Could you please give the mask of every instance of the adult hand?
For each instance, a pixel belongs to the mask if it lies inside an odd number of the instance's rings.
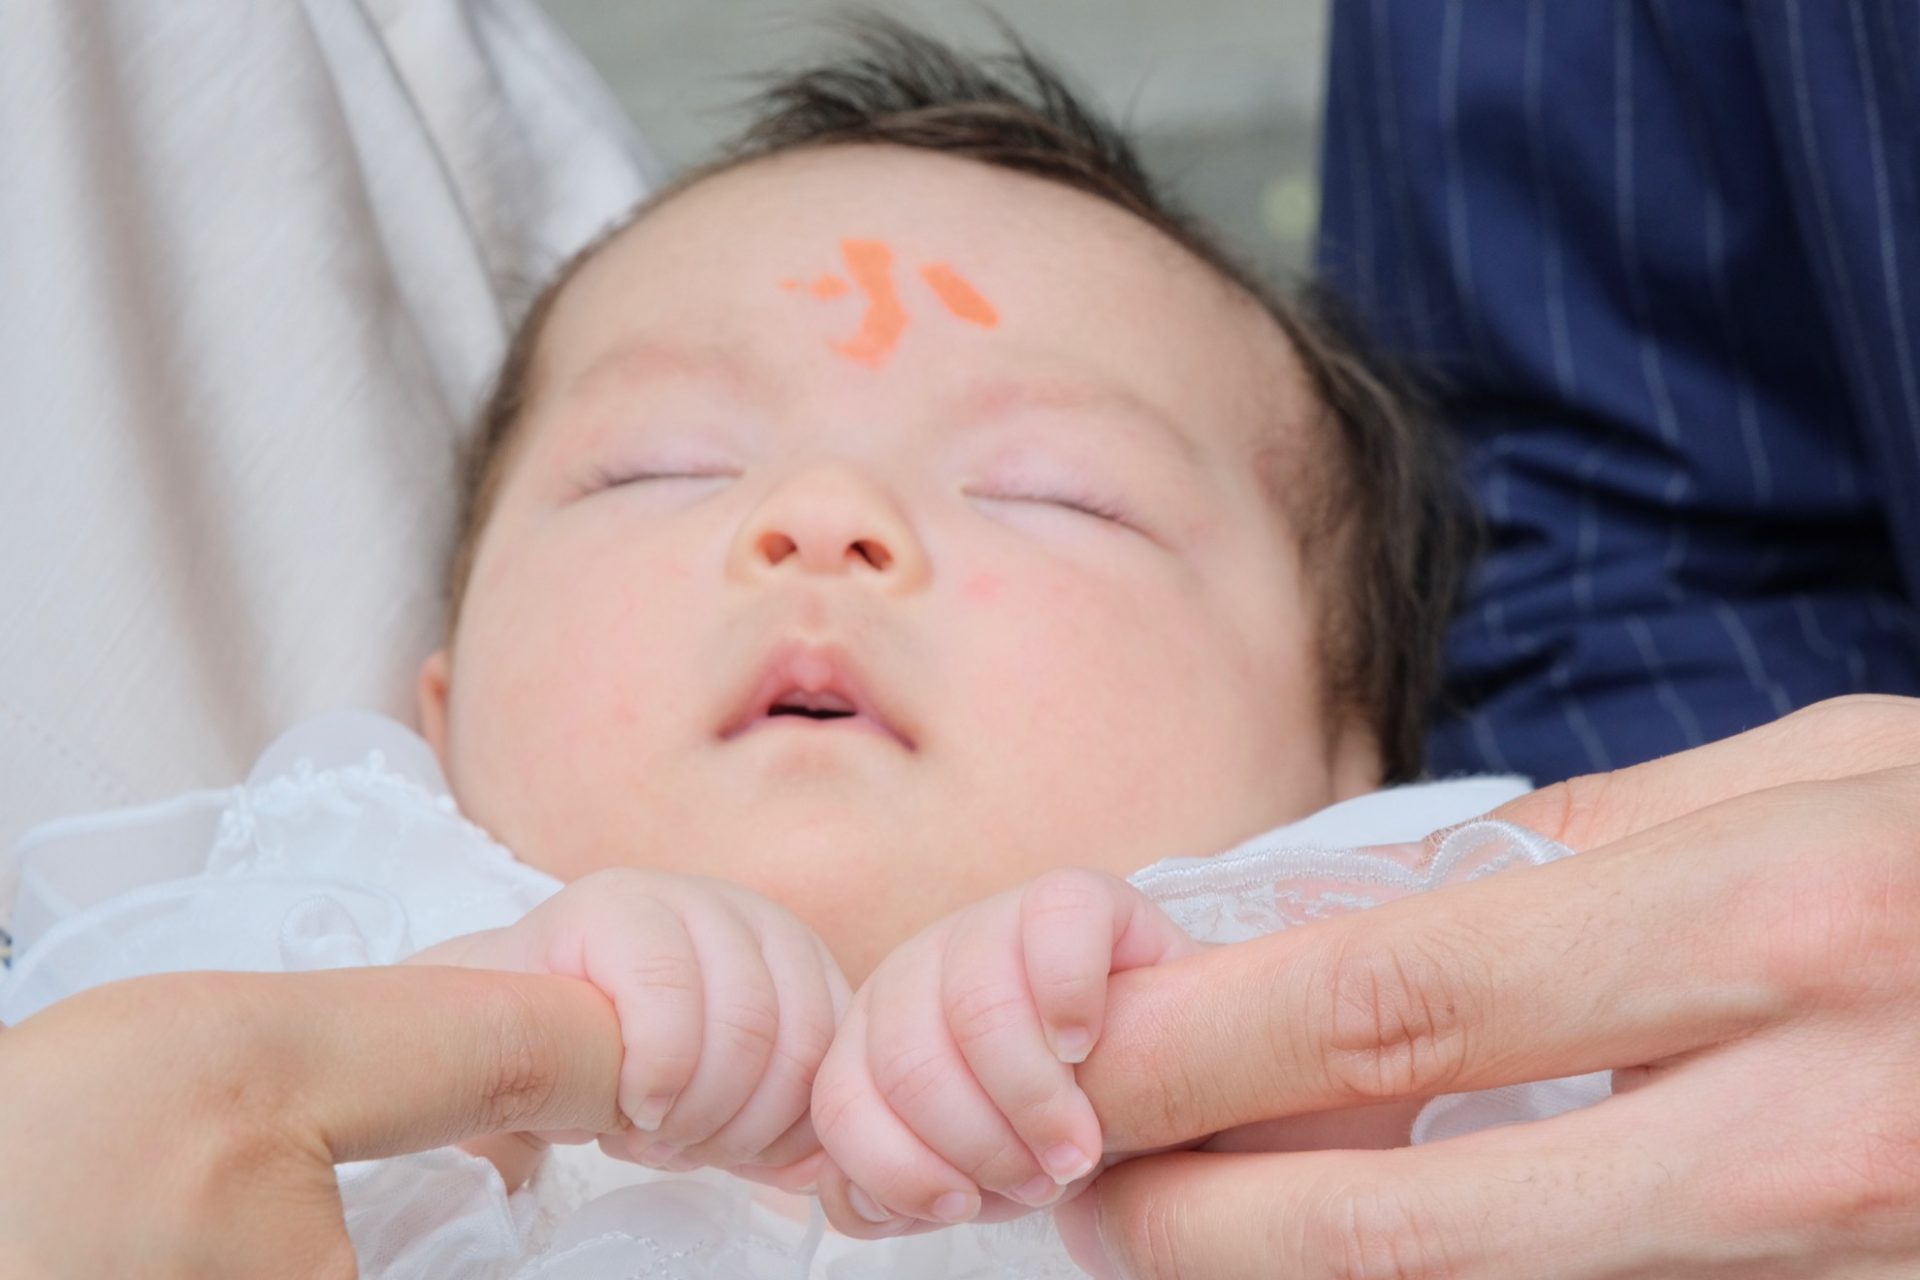
[[[1498,876],[1114,979],[1105,1034],[1079,1075],[1113,1147],[1153,1148],[1255,1121],[1616,1068],[1614,1097],[1588,1109],[1403,1150],[1158,1155],[1115,1166],[1058,1216],[1078,1259],[1101,1277],[1447,1277],[1451,1280],[1684,1276],[1912,1277],[1920,1271],[1920,701],[1856,697],[1822,704],[1736,738],[1628,770],[1545,788],[1496,813],[1587,852],[1573,859]]]
[[[616,1130],[621,1041],[612,1007],[594,987],[572,979],[450,969],[389,967],[296,974],[188,973],[139,978],[84,991],[0,1032],[0,1254],[8,1277],[354,1277],[357,1273],[334,1175],[334,1162],[404,1154],[490,1133],[538,1128]]]

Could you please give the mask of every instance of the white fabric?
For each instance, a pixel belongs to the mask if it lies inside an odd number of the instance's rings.
[[[228,968],[284,971],[393,962],[450,936],[512,922],[561,886],[521,863],[459,814],[431,753],[410,729],[369,713],[336,713],[298,726],[269,748],[245,784],[154,805],[62,821],[33,832],[14,852],[21,875],[20,954],[0,989],[0,1022],[11,1023],[90,985],[147,972]],[[490,1164],[450,1149],[339,1169],[349,1229],[368,1280],[457,1276],[587,1280],[616,1275],[652,1280],[739,1280],[780,1277],[1006,1280],[1078,1275],[1043,1213],[998,1226],[968,1226],[900,1240],[861,1243],[825,1234],[815,1204],[719,1174],[660,1175],[581,1146],[557,1148],[531,1186],[509,1197]],[[1434,845],[1339,849],[1299,842],[1299,832],[1365,843],[1461,822],[1526,788],[1519,779],[1474,780],[1369,796],[1244,843],[1214,859],[1168,859],[1132,878],[1202,940],[1227,941],[1567,853],[1531,832],[1500,823],[1466,822]],[[1436,1100],[1418,1118],[1416,1141],[1555,1114],[1608,1096],[1603,1074]]]
[[[655,168],[590,70],[530,0],[4,0],[0,12],[0,414],[6,428],[0,499],[0,847],[43,819],[232,780],[282,727],[329,706],[366,705],[408,715],[412,675],[437,638],[453,517],[456,452],[521,306],[563,258],[644,194]]]

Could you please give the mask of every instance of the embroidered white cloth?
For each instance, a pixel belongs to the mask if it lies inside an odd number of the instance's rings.
[[[243,785],[37,827],[12,852],[20,879],[16,965],[0,984],[0,1022],[15,1023],[58,999],[97,984],[139,974],[190,969],[299,970],[390,963],[451,936],[513,922],[561,885],[522,863],[459,814],[431,751],[411,730],[372,712],[339,712],[302,723],[271,745]],[[339,1167],[348,1228],[368,1280],[425,1280],[453,1275],[510,1280],[760,1280],[773,1277],[821,1280],[1041,1280],[1079,1275],[1045,1215],[894,1240],[859,1243],[825,1231],[816,1203],[719,1174],[666,1175],[614,1160],[592,1146],[558,1147],[530,1186],[510,1196],[490,1165],[453,1148]],[[1526,789],[1519,779],[1477,779],[1407,788],[1350,801],[1209,858],[1170,858],[1131,877],[1187,930],[1206,941],[1235,941],[1457,881],[1563,857],[1568,851],[1513,825],[1466,820]],[[1434,1100],[1415,1124],[1416,1142],[1557,1113],[1607,1097],[1608,1075],[1602,1074]],[[1463,822],[1434,847],[1420,841],[1423,832]]]

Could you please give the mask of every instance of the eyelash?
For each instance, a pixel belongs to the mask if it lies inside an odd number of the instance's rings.
[[[1130,513],[1120,505],[1096,499],[1072,498],[1062,495],[1038,494],[995,495],[1002,501],[1019,501],[1049,504],[1119,525],[1131,527],[1133,523]],[[638,472],[624,473],[602,469],[598,477],[598,487],[611,488],[626,484],[657,480],[726,478],[724,473],[708,472]]]
[[[1133,522],[1129,513],[1118,505],[1095,499],[1070,498],[1063,495],[1029,494],[1012,495],[1001,495],[1002,500],[1035,502],[1050,504],[1120,525],[1130,526]]]
[[[712,472],[622,472],[601,468],[596,478],[595,488],[611,488],[644,481],[679,479],[709,479],[726,478],[726,473]]]

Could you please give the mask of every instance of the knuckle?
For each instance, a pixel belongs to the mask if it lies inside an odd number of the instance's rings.
[[[1100,972],[1043,972],[1028,975],[1033,997],[1050,1006],[1079,1005],[1092,993],[1104,990],[1108,976],[1104,965]]]
[[[762,1064],[772,1055],[780,1024],[779,1009],[770,992],[744,991],[734,994],[730,1001],[711,1015],[711,1029],[718,1039],[718,1046],[724,1054],[736,1054]]]
[[[1903,763],[1920,763],[1920,698],[1881,694],[1853,694],[1825,700],[1801,709],[1775,723],[1775,732],[1792,734],[1796,741],[1818,741],[1817,756],[1824,762],[1823,773],[1868,771]]]
[[[1904,814],[1869,779],[1783,786],[1753,800],[1764,805],[1756,827],[1776,834],[1773,850],[1756,858],[1748,881],[1732,896],[1730,911],[1737,936],[1751,943],[1743,962],[1754,963],[1763,982],[1790,1003],[1845,1001],[1911,986],[1920,976],[1910,923],[1920,916],[1920,839],[1910,814]]]
[[[1031,882],[1024,891],[1021,904],[1022,913],[1028,920],[1055,922],[1063,917],[1072,918],[1103,914],[1108,910],[1113,891],[1107,877],[1091,870],[1075,868],[1058,868],[1046,872]]]
[[[948,1026],[955,1039],[962,1044],[992,1038],[1032,1017],[1030,995],[1025,989],[996,982],[975,982],[958,988],[949,999],[947,1009]]]
[[[1118,1254],[1127,1261],[1127,1274],[1139,1280],[1209,1280],[1194,1263],[1189,1243],[1197,1233],[1211,1228],[1194,1220],[1198,1216],[1190,1198],[1176,1193],[1143,1190],[1136,1201],[1128,1205],[1126,1214],[1102,1214],[1102,1231],[1113,1236]]]
[[[1402,1190],[1379,1186],[1365,1185],[1345,1188],[1323,1198],[1320,1210],[1307,1213],[1302,1247],[1311,1273],[1335,1280],[1456,1280],[1465,1273],[1449,1250],[1436,1217]]]
[[[1575,850],[1585,850],[1593,841],[1597,833],[1615,823],[1623,805],[1633,804],[1635,793],[1633,788],[1620,786],[1615,773],[1599,773],[1571,778],[1540,789],[1524,798],[1526,825]]]
[[[1727,1179],[1705,1205],[1731,1234],[1751,1232],[1759,1223],[1804,1240],[1849,1240],[1863,1245],[1876,1238],[1912,1240],[1912,1206],[1920,1190],[1920,1130],[1910,1123],[1902,1131],[1825,1135],[1817,1148],[1810,1144],[1729,1166]]]
[[[1335,948],[1324,987],[1329,1001],[1327,1057],[1323,1067],[1336,1087],[1364,1102],[1450,1092],[1469,1061],[1468,1027],[1472,1024],[1464,983],[1459,976],[1464,956],[1433,941],[1382,940],[1365,929],[1355,929]]]
[[[913,1110],[922,1102],[937,1095],[941,1085],[953,1077],[955,1069],[944,1052],[921,1045],[913,1045],[884,1055],[873,1066],[873,1082],[880,1095],[896,1112]]]
[[[769,1063],[769,1071],[784,1071],[810,1089],[824,1061],[832,1040],[832,1026],[809,1020],[783,1023],[774,1044]]]
[[[821,1145],[832,1153],[839,1143],[840,1135],[852,1109],[866,1090],[855,1073],[842,1071],[823,1071],[815,1080],[810,1103],[810,1109],[814,1132]]]
[[[635,994],[683,999],[697,997],[701,990],[701,972],[697,960],[685,951],[651,952],[631,960],[622,979]]]
[[[1815,1188],[1802,1210],[1825,1235],[1858,1240],[1889,1227],[1903,1224],[1911,1231],[1913,1207],[1920,1185],[1920,1135],[1910,1123],[1904,1130],[1858,1133],[1833,1145],[1824,1155],[1823,1163],[1804,1180]]]
[[[962,1173],[981,1187],[1008,1192],[1024,1184],[1040,1171],[1040,1167],[1024,1146],[1014,1143],[998,1145],[980,1154],[945,1152],[940,1153]]]
[[[559,1066],[543,1048],[549,1039],[540,1032],[545,1015],[530,995],[516,986],[503,995],[505,1003],[495,1011],[495,1034],[486,1038],[495,1055],[479,1105],[480,1133],[538,1127],[528,1123],[547,1109],[558,1086]]]

